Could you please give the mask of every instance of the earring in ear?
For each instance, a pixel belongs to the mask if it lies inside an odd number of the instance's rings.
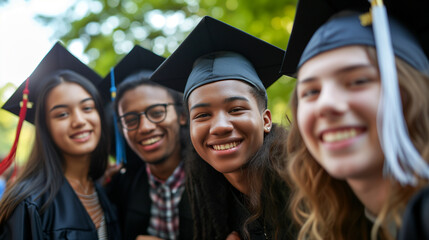
[[[267,131],[270,131],[270,127],[267,126],[263,128]]]

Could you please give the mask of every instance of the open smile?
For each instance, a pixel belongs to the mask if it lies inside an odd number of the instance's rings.
[[[91,133],[91,131],[83,131],[85,132],[81,132],[71,135],[72,140],[73,139],[84,139],[88,137],[89,137],[89,136]]]
[[[232,142],[223,144],[219,144],[211,145],[210,147],[213,149],[218,151],[227,150],[237,147],[241,142],[242,141],[236,141]]]
[[[81,131],[77,133],[71,135],[70,137],[73,141],[77,142],[81,142],[82,143],[88,141],[90,139],[92,131],[88,130],[86,131]]]
[[[342,129],[325,131],[321,133],[320,138],[323,142],[328,143],[332,143],[347,140],[355,137],[361,133],[366,129],[362,127],[352,127],[350,128],[344,128]]]
[[[144,140],[140,142],[141,145],[146,146],[154,144],[158,142],[162,139],[162,136],[155,136]]]

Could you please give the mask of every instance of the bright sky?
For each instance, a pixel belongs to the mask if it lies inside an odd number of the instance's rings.
[[[32,72],[56,41],[52,36],[54,29],[42,25],[34,19],[35,15],[39,14],[56,15],[66,10],[75,0],[10,0],[5,4],[0,5],[0,87],[4,86],[7,82],[12,82],[15,86],[19,86]],[[73,52],[79,59],[79,54]]]

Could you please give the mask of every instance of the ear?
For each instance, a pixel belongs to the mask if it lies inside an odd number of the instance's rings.
[[[187,116],[184,114],[180,114],[179,117],[179,124],[182,126],[187,124]]]
[[[271,129],[272,125],[272,120],[271,113],[269,109],[265,109],[263,113],[262,114],[264,125],[264,131],[265,133],[269,133]]]

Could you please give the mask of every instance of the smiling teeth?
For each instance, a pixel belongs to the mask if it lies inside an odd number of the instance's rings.
[[[158,136],[156,137],[155,137],[145,140],[140,143],[143,145],[150,145],[160,140],[161,138],[162,137]]]
[[[238,142],[232,142],[232,143],[217,145],[213,145],[213,148],[216,150],[227,150],[235,147],[240,143]]]
[[[351,130],[346,130],[334,132],[325,133],[322,137],[324,142],[334,142],[343,140],[355,137],[357,134],[357,130],[355,129],[349,129]]]
[[[74,136],[73,138],[76,139],[82,139],[88,137],[90,133],[89,132],[85,132]]]

